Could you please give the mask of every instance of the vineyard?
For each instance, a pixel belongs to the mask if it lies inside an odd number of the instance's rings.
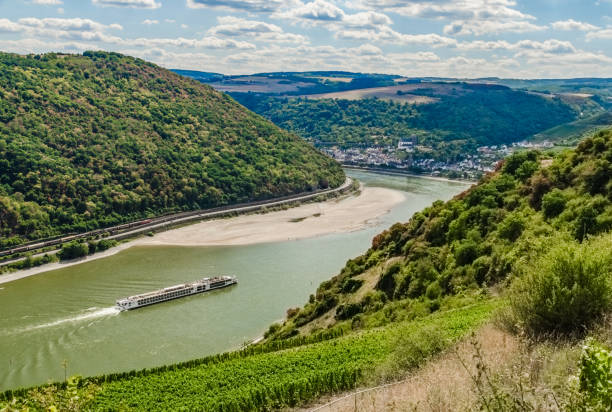
[[[425,329],[439,331],[443,344],[430,347],[424,342],[418,350],[419,357],[413,362],[415,366],[475,328],[487,319],[497,303],[492,300],[467,307],[438,313],[418,320],[335,337],[323,334],[315,344],[310,340],[294,340],[292,344],[306,344],[276,351],[250,349],[246,352],[237,352],[174,366],[89,378],[80,382],[75,393],[87,390],[88,396],[81,394],[80,399],[92,398],[82,405],[82,409],[107,410],[127,409],[152,410],[195,410],[236,411],[268,409],[294,405],[314,399],[323,394],[347,390],[363,383],[373,370],[393,354],[394,344],[400,337],[414,342],[418,346],[419,336]],[[65,385],[53,385],[21,392],[15,405],[46,408],[51,404],[62,407],[65,400],[71,398]],[[45,404],[35,403],[41,397],[46,399]]]

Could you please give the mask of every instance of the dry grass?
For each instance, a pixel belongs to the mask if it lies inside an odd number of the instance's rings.
[[[299,411],[312,410],[332,402],[336,402],[319,410],[323,412],[338,411],[342,412],[365,411],[472,411],[479,399],[474,387],[473,378],[478,372],[473,361],[474,351],[473,343],[469,340],[463,340],[452,349],[445,352],[408,377],[405,381],[355,395],[348,393],[322,400],[319,406],[313,406]],[[492,372],[498,373],[520,353],[520,346],[517,338],[491,325],[486,325],[476,333],[475,339],[480,346],[483,359],[490,367]]]

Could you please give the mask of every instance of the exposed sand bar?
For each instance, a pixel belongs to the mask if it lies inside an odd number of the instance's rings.
[[[310,203],[282,211],[275,211],[264,214],[241,215],[233,218],[209,220],[155,234],[153,237],[147,237],[124,243],[109,250],[76,260],[65,262],[57,262],[12,273],[0,275],[0,284],[9,282],[41,273],[113,255],[132,246],[145,245],[211,246],[216,245],[240,245],[284,241],[319,236],[327,234],[355,231],[376,223],[377,219],[388,212],[406,198],[402,192],[390,189],[374,187],[364,187],[359,195],[351,195],[318,203]]]
[[[205,221],[184,227],[156,234],[152,237],[136,240],[133,245],[169,245],[192,246],[237,245],[285,241],[313,237],[328,234],[354,231],[375,223],[377,218],[387,213],[396,205],[406,199],[402,192],[390,189],[375,187],[364,187],[359,196],[350,196],[319,203],[305,204],[295,208],[263,214],[242,215],[234,218]]]

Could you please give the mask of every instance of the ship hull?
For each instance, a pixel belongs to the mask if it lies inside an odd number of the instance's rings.
[[[116,307],[121,311],[125,311],[132,310],[165,302],[220,289],[226,288],[237,284],[236,278],[227,276],[220,282],[217,277],[211,282],[208,278],[195,282],[191,284],[179,285],[146,294],[133,296],[123,299],[118,300]]]

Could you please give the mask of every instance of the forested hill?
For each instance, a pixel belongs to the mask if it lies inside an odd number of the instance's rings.
[[[302,140],[241,106],[227,96],[207,86],[141,60],[113,53],[87,52],[82,55],[51,54],[24,56],[0,53],[0,243],[6,244],[68,232],[85,230],[169,211],[195,209],[268,198],[339,185],[345,179],[341,167]]]
[[[510,89],[504,86],[460,83],[431,84],[428,88],[415,89],[405,93],[398,91],[397,98],[385,98],[344,99],[339,92],[334,99],[321,99],[269,96],[252,93],[232,93],[233,97],[250,109],[268,118],[281,127],[288,129],[318,144],[348,147],[359,145],[396,145],[399,140],[414,135],[419,136],[419,144],[429,146],[439,153],[442,159],[451,159],[474,150],[477,146],[507,144],[519,141],[539,132],[576,119],[580,110],[559,98],[547,97]],[[431,99],[429,104],[406,104],[400,99],[406,96]],[[584,101],[584,105],[597,106],[594,102]]]
[[[273,325],[267,334],[269,338],[284,338],[325,328],[351,328],[384,324],[439,310],[450,297],[467,295],[494,285],[505,285],[527,273],[548,273],[528,265],[560,260],[554,256],[545,257],[552,250],[562,250],[567,259],[573,259],[568,251],[574,251],[581,256],[588,250],[608,257],[592,256],[597,265],[610,264],[610,236],[604,237],[612,228],[612,128],[581,142],[576,149],[561,153],[552,158],[537,152],[519,152],[506,159],[498,171],[483,178],[479,184],[446,203],[439,201],[412,216],[408,222],[396,224],[374,238],[370,249],[364,254],[349,261],[339,274],[330,280],[322,283],[303,308],[288,311],[288,319],[282,324]],[[608,297],[580,295],[581,282],[596,282],[587,276],[580,278],[568,266],[562,270],[566,278],[559,280],[541,279],[552,284],[541,289],[542,299],[524,313],[534,313],[534,325],[525,324],[539,333],[566,333],[585,326],[608,304]],[[563,320],[559,320],[546,310],[557,313]],[[598,312],[587,312],[596,306]],[[559,294],[548,298],[546,293]]]

